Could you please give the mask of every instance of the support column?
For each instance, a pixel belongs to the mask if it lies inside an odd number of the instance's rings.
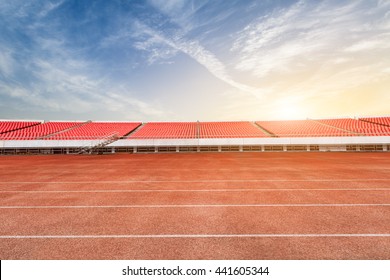
[[[137,146],[134,146],[133,149],[133,153],[137,153]]]

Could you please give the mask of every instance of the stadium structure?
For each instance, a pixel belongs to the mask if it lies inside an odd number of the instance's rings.
[[[49,154],[138,153],[215,152],[237,152],[256,151],[260,152],[275,151],[303,151],[307,152],[318,151],[378,151],[385,152],[390,151],[390,117],[364,117],[356,118],[316,119],[275,121],[200,122],[115,122],[81,121],[50,121],[28,120],[0,120],[0,154]]]
[[[0,120],[0,218],[0,259],[115,260],[224,260],[287,260],[308,259],[323,260],[356,259],[365,260],[390,259],[390,173],[387,169],[390,165],[390,117],[291,120],[285,121],[187,122],[135,122]]]

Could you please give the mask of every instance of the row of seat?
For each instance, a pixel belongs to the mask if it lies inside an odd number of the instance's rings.
[[[40,122],[24,121],[0,121],[0,134],[20,129],[27,127],[38,125],[40,124]]]
[[[0,134],[0,140],[23,140],[46,139],[66,140],[75,139],[98,139],[115,134],[116,136],[121,137],[132,131],[142,123],[139,122],[135,123],[109,122],[49,122],[45,123],[39,123],[36,125],[16,130]]]
[[[151,122],[145,124],[141,129],[131,135],[129,138],[134,139],[145,139],[168,138],[188,138],[186,139],[195,138],[237,138],[260,137],[264,137],[268,136],[259,129],[249,122],[175,122]]]
[[[72,140],[95,139],[100,139],[109,137],[113,136],[118,137],[122,137],[137,128],[142,123],[138,122],[137,123],[133,122],[125,123],[119,122],[90,122],[86,124],[64,132],[58,133],[48,139],[65,140]]]
[[[128,139],[164,139],[181,138],[185,139],[206,138],[247,138],[270,137],[313,137],[336,136],[390,136],[390,118],[384,117],[382,118],[348,119],[349,118],[310,120],[268,121],[258,121],[254,123],[241,121],[242,122],[150,122],[141,126],[142,122],[48,122],[44,123],[34,122],[12,122],[0,121],[0,128],[4,128],[4,132],[0,133],[0,140],[21,140],[44,139],[66,140],[87,139],[100,139],[115,135],[117,137],[124,137]],[[12,127],[12,131],[8,130]]]
[[[30,140],[42,138],[61,131],[69,129],[78,125],[83,124],[80,122],[47,122],[36,125],[32,126],[26,128],[5,133],[0,136],[3,139],[9,139]]]
[[[326,125],[318,121],[310,120],[291,120],[287,121],[259,121],[255,123],[275,136],[284,137],[305,137],[344,136],[349,136],[353,135],[353,133],[334,127]]]
[[[163,138],[167,139],[172,138],[196,138],[197,132],[197,122],[150,122],[143,125],[142,128],[132,134],[131,137],[133,139],[146,139]]]
[[[377,124],[386,126],[390,126],[390,117],[371,117],[369,118],[360,118],[359,120],[366,122],[368,122]]]
[[[199,137],[202,138],[252,138],[265,137],[269,136],[253,124],[249,122],[201,122],[199,125]]]
[[[336,127],[344,130],[353,132],[358,135],[375,136],[381,136],[390,135],[390,127],[374,123],[359,120],[355,119],[344,118],[340,119],[327,119],[319,120],[320,122],[330,126]]]

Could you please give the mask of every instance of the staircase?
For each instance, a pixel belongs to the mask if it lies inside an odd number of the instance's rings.
[[[79,148],[76,153],[79,154],[92,154],[97,152],[99,148],[102,148],[116,141],[120,138],[118,132],[114,132],[101,138],[101,142],[91,146],[92,145],[84,146]]]

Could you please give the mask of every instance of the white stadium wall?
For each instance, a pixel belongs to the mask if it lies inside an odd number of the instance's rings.
[[[382,144],[390,144],[390,136],[375,136],[371,137],[365,136],[360,136],[358,137],[312,137],[278,138],[222,138],[192,139],[148,139],[144,140],[138,139],[122,139],[108,145],[108,147],[147,146],[208,146],[241,145],[245,146],[246,145],[360,145],[373,144],[377,145]]]
[[[322,150],[328,150],[334,148],[334,150],[340,150],[347,145],[382,145],[387,146],[390,142],[390,136],[357,136],[355,137],[305,137],[283,138],[270,137],[264,138],[216,138],[194,139],[124,139],[118,140],[106,146],[106,148],[131,147],[156,147],[165,146],[169,147],[184,146],[230,146],[234,145],[239,146],[251,146],[258,145],[262,146],[275,145],[289,146],[296,145],[318,145],[325,148]],[[101,140],[5,140],[0,142],[0,148],[6,149],[9,148],[64,148],[93,147],[101,143]]]

